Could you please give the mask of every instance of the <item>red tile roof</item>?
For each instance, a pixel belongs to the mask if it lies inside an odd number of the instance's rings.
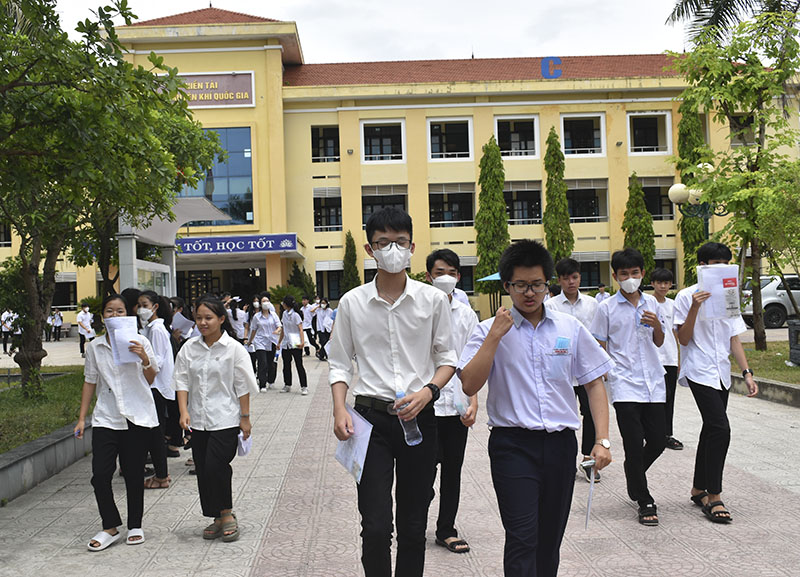
[[[210,7],[204,9],[143,21],[134,22],[131,26],[168,26],[191,25],[226,24],[259,23],[257,22],[281,22],[277,20],[266,18]]]
[[[287,66],[284,75],[285,86],[361,85],[424,83],[535,80],[542,79],[541,65],[542,58],[514,58],[402,61],[320,64],[310,64]],[[562,72],[559,80],[571,80],[629,78],[676,77],[676,73],[668,69],[672,57],[662,54],[643,55],[593,56],[562,57],[560,67]]]

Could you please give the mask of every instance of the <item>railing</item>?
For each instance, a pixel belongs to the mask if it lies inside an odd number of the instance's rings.
[[[336,225],[324,225],[320,226],[314,225],[314,232],[338,231],[342,231],[342,224]]]
[[[366,162],[377,161],[385,161],[402,160],[404,155],[400,154],[365,154],[364,159]]]
[[[312,163],[329,162],[340,162],[340,155],[334,156],[312,156]]]
[[[589,154],[602,154],[602,147],[592,147],[590,148],[565,148],[564,153],[566,155]]]
[[[430,222],[429,224],[431,228],[461,227],[474,226],[474,220],[452,220],[448,221],[438,221]]]
[[[431,158],[434,159],[463,158],[468,158],[470,154],[468,150],[463,152],[431,152]]]
[[[501,150],[501,156],[506,157],[511,156],[509,157],[524,156],[535,156],[536,152],[534,149],[530,149],[526,150]]]
[[[653,214],[652,217],[654,221],[674,220],[674,214],[670,213],[666,213],[668,214]]]
[[[543,223],[541,217],[536,217],[534,218],[528,218],[508,219],[508,225],[538,225]]]
[[[657,145],[655,146],[634,146],[631,148],[631,152],[636,153],[661,152],[667,152],[669,148],[665,145]]]
[[[570,223],[579,223],[602,222],[608,222],[608,216],[594,216],[590,217],[570,217]]]

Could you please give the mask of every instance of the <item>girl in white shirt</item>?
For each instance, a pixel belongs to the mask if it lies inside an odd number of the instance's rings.
[[[324,297],[320,302],[319,307],[316,312],[317,320],[317,326],[319,341],[319,349],[316,355],[320,360],[327,360],[327,355],[325,347],[329,340],[332,328],[332,311],[329,307],[329,301]]]
[[[257,379],[260,392],[272,387],[276,379],[275,356],[276,346],[274,342],[274,334],[281,327],[278,317],[268,309],[270,304],[267,298],[263,298],[260,304],[260,312],[254,315],[250,323],[249,342],[253,345],[257,362]]]
[[[223,303],[214,297],[203,297],[197,303],[195,309],[195,321],[202,336],[189,339],[181,349],[176,360],[173,381],[180,409],[180,424],[183,429],[192,431],[192,451],[203,515],[215,519],[203,532],[203,538],[211,540],[219,538],[226,542],[238,539],[240,534],[236,516],[232,513],[231,462],[236,454],[239,431],[246,440],[251,432],[249,395],[258,390],[246,349],[230,335],[232,331]]]
[[[86,348],[85,374],[79,419],[74,431],[76,438],[83,438],[86,418],[92,396],[97,393],[97,400],[92,416],[92,483],[104,529],[94,536],[87,546],[90,551],[100,551],[117,541],[121,535],[117,528],[122,523],[112,490],[112,480],[116,467],[116,460],[119,455],[126,486],[128,513],[128,533],[126,543],[132,545],[143,543],[145,538],[141,528],[143,512],[143,476],[147,443],[153,427],[157,427],[158,420],[149,385],[156,379],[158,365],[150,343],[144,336],[137,335],[128,349],[140,358],[140,362],[115,365],[107,333],[103,338],[92,341]],[[127,316],[126,301],[119,295],[110,295],[103,300],[101,307],[102,319]]]
[[[245,339],[245,324],[247,319],[247,315],[239,309],[239,297],[235,297],[228,301],[228,307],[227,312],[231,325],[233,329],[235,338],[241,342]]]
[[[308,395],[307,382],[307,376],[303,364],[304,332],[302,327],[303,321],[300,313],[299,306],[291,295],[286,295],[281,304],[284,311],[282,318],[282,329],[279,340],[283,362],[283,369],[284,387],[281,392],[290,392],[292,384],[291,364],[294,359],[300,383],[302,395]]]

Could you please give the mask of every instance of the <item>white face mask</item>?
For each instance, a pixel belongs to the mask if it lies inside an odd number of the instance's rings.
[[[260,303],[258,301],[254,301],[252,304],[252,305],[255,309],[259,309],[260,307]]]
[[[321,308],[324,309],[326,309],[328,305],[324,303],[322,305],[321,303]]]
[[[373,254],[377,262],[378,268],[384,270],[388,273],[396,274],[402,272],[410,265],[411,253],[410,248],[402,248],[393,242],[387,250],[374,250]]]
[[[261,304],[261,309],[265,311],[272,310],[271,303],[268,301],[263,301]]]
[[[140,307],[137,312],[138,317],[142,322],[146,323],[150,320],[153,315],[153,310],[148,308]]]
[[[632,278],[632,277],[619,282],[621,288],[625,293],[631,294],[635,292],[639,289],[642,279],[640,278]]]
[[[89,307],[83,307],[83,312],[89,312]]]
[[[443,275],[432,279],[433,286],[441,290],[448,295],[452,293],[458,281],[455,277],[448,275]]]

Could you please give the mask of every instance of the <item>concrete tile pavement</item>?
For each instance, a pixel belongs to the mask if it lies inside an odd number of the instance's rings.
[[[335,447],[326,364],[306,356],[311,395],[301,396],[297,387],[288,395],[272,390],[253,398],[254,453],[234,461],[234,505],[240,520],[242,538],[233,544],[203,541],[199,534],[207,522],[200,513],[195,480],[181,459],[170,459],[171,488],[146,492],[144,526],[147,542],[134,548],[120,543],[101,553],[89,553],[85,546],[100,524],[89,480],[91,467],[89,456],[0,509],[0,576],[188,576],[211,575],[296,577],[360,576],[359,521],[354,483],[333,458]],[[661,527],[648,529],[637,524],[635,506],[627,499],[622,468],[623,454],[616,426],[612,421],[613,462],[596,488],[589,531],[583,529],[588,483],[576,481],[572,512],[562,549],[561,576],[787,576],[800,574],[800,551],[796,545],[800,530],[800,481],[795,464],[796,447],[800,444],[800,409],[734,396],[729,400],[733,439],[726,469],[724,497],[736,521],[730,526],[711,525],[688,499],[696,442],[701,422],[689,391],[678,390],[675,433],[686,445],[684,452],[667,451],[653,466],[648,476],[659,507]],[[428,531],[427,576],[502,576],[503,534],[489,472],[485,415],[482,411],[468,443],[458,528],[473,550],[458,556],[432,544],[438,500],[432,504]],[[115,478],[115,495],[125,518],[124,484]]]

